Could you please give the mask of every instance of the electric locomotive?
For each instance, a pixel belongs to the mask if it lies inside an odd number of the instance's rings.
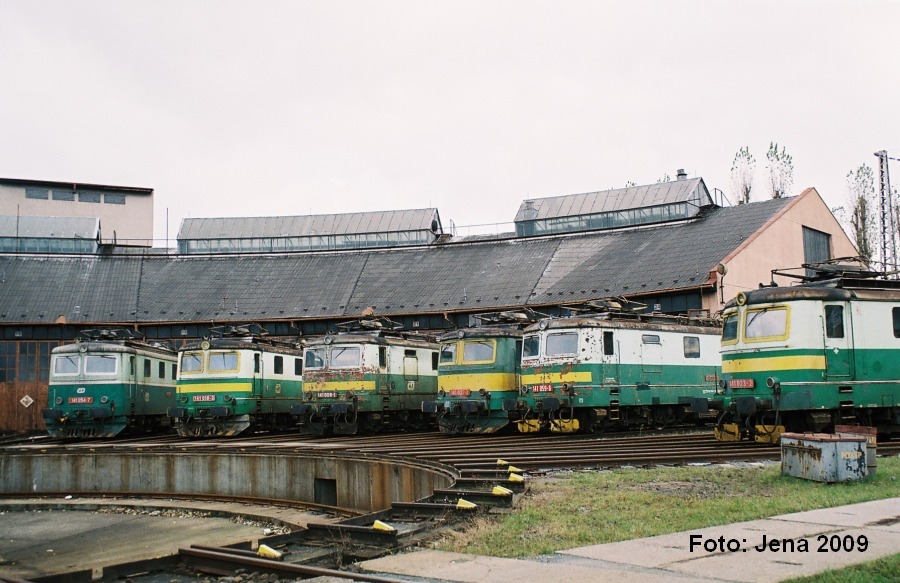
[[[54,437],[78,438],[89,437],[113,437],[127,429],[138,431],[152,431],[171,427],[166,412],[175,403],[176,353],[161,345],[147,343],[126,330],[89,330],[75,343],[57,347],[52,350],[49,383],[49,406],[41,411],[49,434]]]
[[[520,384],[520,361],[522,349],[522,331],[515,327],[482,327],[462,329],[444,334],[440,339],[440,354],[438,370],[438,392],[435,400],[422,402],[423,412],[435,414],[439,430],[443,433],[496,433],[509,424],[511,415],[503,407],[504,400],[516,398]]]
[[[265,329],[258,325],[211,329],[215,337],[182,347],[179,351],[180,367],[177,382],[177,405],[169,409],[169,414],[179,435],[185,437],[223,437],[236,435],[251,427],[264,430],[287,430],[294,426],[289,407],[302,395],[302,350],[299,343],[268,338]]]
[[[716,408],[721,407],[717,384],[720,370],[718,349],[719,325],[708,318],[679,317],[611,310],[603,313],[542,320],[526,329],[523,339],[520,395],[503,404],[517,420],[518,431],[527,433],[548,429],[554,432],[569,433],[645,426],[663,428],[677,423],[714,421]]]
[[[837,424],[858,424],[876,427],[880,433],[896,433],[900,428],[900,281],[884,279],[877,273],[850,266],[820,264],[803,266],[810,271],[800,274],[779,270],[772,273],[800,278],[803,284],[789,287],[767,287],[738,294],[723,310],[724,324],[721,345],[723,378],[721,382],[728,406],[717,425],[716,437],[725,442],[748,437],[760,442],[777,443],[782,432],[829,431]]]
[[[346,331],[309,342],[304,351],[304,394],[302,402],[296,403],[291,408],[301,432],[309,434],[347,434],[424,428],[433,423],[433,419],[421,411],[422,402],[435,396],[437,389],[438,345],[432,340],[384,328],[378,319],[359,323],[365,330]]]

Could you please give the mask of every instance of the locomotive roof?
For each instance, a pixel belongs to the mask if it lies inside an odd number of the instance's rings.
[[[708,321],[689,320],[684,318],[657,316],[626,317],[614,316],[605,314],[597,316],[582,316],[548,319],[532,325],[525,329],[526,334],[543,330],[554,330],[587,328],[624,329],[655,331],[668,331],[699,334],[718,334],[722,331],[718,324]]]
[[[697,289],[706,285],[712,268],[795,199],[782,198],[723,208],[707,208],[694,220],[663,226],[551,236],[374,250],[290,253],[277,255],[175,256],[157,254],[69,256],[2,255],[0,261],[4,293],[0,295],[0,323],[40,323],[63,321],[71,325],[140,324],[308,320],[358,317],[369,306],[379,315],[410,315],[536,307],[619,296],[647,295]],[[640,260],[665,248],[666,260]]]
[[[437,339],[441,342],[447,342],[462,339],[496,338],[500,337],[521,338],[523,334],[523,330],[513,327],[504,328],[498,327],[476,327],[474,328],[465,328],[444,333]]]
[[[331,335],[312,340],[307,343],[307,347],[343,344],[368,344],[402,346],[434,349],[436,343],[425,338],[395,335],[371,335],[354,333]]]
[[[900,301],[900,289],[882,289],[872,288],[850,289],[817,285],[801,285],[790,287],[768,287],[745,292],[747,305],[767,304],[777,302],[785,302],[809,300],[822,301]],[[734,308],[737,304],[736,299],[732,299],[726,304],[725,309]]]
[[[302,347],[294,343],[272,339],[249,336],[247,337],[234,337],[212,338],[199,342],[193,342],[185,345],[179,349],[179,352],[202,349],[203,342],[209,342],[209,349],[223,349],[221,348],[264,350],[268,352],[275,352],[290,355],[299,355],[302,349]]]
[[[78,342],[64,345],[53,348],[52,354],[65,354],[81,352],[96,353],[96,352],[117,353],[126,353],[133,354],[139,351],[155,352],[162,356],[174,357],[175,351],[163,346],[130,340],[124,340],[120,341],[110,341],[100,342],[96,341]]]

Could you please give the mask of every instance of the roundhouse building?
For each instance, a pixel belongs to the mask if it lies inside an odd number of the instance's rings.
[[[454,238],[444,227],[436,209],[296,217],[189,219],[182,224],[177,250],[127,248],[105,245],[88,252],[0,251],[0,433],[43,429],[40,409],[46,405],[50,349],[77,337],[84,328],[129,327],[152,339],[182,341],[207,336],[210,327],[228,323],[259,322],[277,337],[319,336],[367,311],[396,320],[410,330],[435,331],[469,324],[475,314],[525,308],[557,316],[580,302],[620,296],[642,302],[650,309],[673,314],[702,309],[714,313],[737,292],[770,282],[770,270],[857,253],[814,188],[794,197],[728,207],[715,205],[702,178],[682,179],[662,184],[523,201],[515,222],[515,232],[489,237]]]

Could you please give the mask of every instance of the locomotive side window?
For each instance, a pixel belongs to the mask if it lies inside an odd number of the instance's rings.
[[[786,338],[787,334],[788,313],[786,308],[765,308],[757,310],[748,310],[746,316],[746,322],[744,330],[744,336],[748,341],[768,339]]]
[[[302,359],[298,358],[294,358],[294,375],[297,376],[301,376],[302,374]]]
[[[659,335],[643,334],[642,337],[642,343],[647,344],[659,344],[661,343]]]
[[[481,362],[485,363],[494,361],[495,343],[489,339],[484,341],[464,341],[463,346],[462,361],[465,363],[472,363]]]
[[[75,355],[70,356],[57,356],[54,365],[54,373],[58,375],[74,375],[79,373],[79,357]]]
[[[209,363],[208,370],[211,372],[236,372],[238,369],[238,356],[237,352],[211,352],[209,355]]]
[[[144,373],[143,373],[145,378],[150,378],[151,374],[151,361],[148,359],[144,359]]]
[[[540,339],[538,335],[534,335],[530,336],[526,336],[523,341],[523,350],[522,357],[523,359],[536,358],[539,356]]]
[[[274,356],[274,374],[283,374],[283,356]]]
[[[546,356],[573,355],[577,353],[577,346],[578,334],[574,332],[570,333],[566,333],[548,334],[546,344]]]
[[[844,338],[844,315],[843,306],[831,305],[827,305],[825,308],[825,320],[826,336],[829,338]]]
[[[432,371],[436,371],[438,367],[438,352],[434,351],[433,350],[431,354],[432,356]]]
[[[165,378],[165,363],[161,361],[158,364],[158,378],[163,379]]]
[[[611,331],[603,331],[603,354],[607,356],[614,355],[614,333]]]
[[[305,354],[305,367],[308,369],[319,369],[324,367],[325,359],[325,348],[317,348],[315,349],[308,349]]]
[[[379,346],[379,368],[384,370],[387,366],[387,346]]]
[[[177,378],[177,364],[173,363],[172,362],[171,369],[171,379],[174,380]]]
[[[85,374],[115,374],[117,371],[117,360],[116,356],[108,355],[89,355],[85,357]]]
[[[260,373],[261,369],[261,354],[259,353],[254,353],[254,373]]]
[[[456,361],[456,357],[457,343],[453,342],[455,343],[449,344],[445,344],[441,346],[440,353],[440,364],[454,364]]]
[[[700,342],[699,337],[690,336],[686,336],[683,338],[684,350],[684,358],[700,358]]]
[[[737,312],[727,315],[724,320],[721,342],[723,343],[732,343],[737,341],[738,333],[739,316]]]
[[[333,346],[331,354],[331,368],[356,368],[360,367],[360,347],[349,347]]]
[[[203,368],[202,363],[202,357],[201,353],[184,353],[182,356],[182,373],[194,373],[201,372]]]
[[[893,324],[894,336],[900,338],[900,308],[896,307],[892,309]]]

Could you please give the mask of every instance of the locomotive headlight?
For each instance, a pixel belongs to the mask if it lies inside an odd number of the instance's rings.
[[[55,402],[57,405],[61,405],[63,401],[64,400],[60,397],[56,397]]]
[[[438,391],[438,395],[442,398],[444,397],[446,393],[443,388]]]
[[[188,398],[187,395],[181,395],[179,398],[180,401],[183,402],[187,402]]]
[[[727,383],[726,379],[720,379],[718,382],[719,387],[724,390],[727,389]]]
[[[771,389],[775,390],[780,389],[780,380],[776,377],[768,377],[766,380],[766,386]]]
[[[108,401],[109,400],[107,396],[103,396],[100,398],[100,402],[104,404],[106,404]]]
[[[226,394],[224,397],[224,401],[226,402],[230,402],[232,398],[230,395]]]
[[[479,389],[479,394],[483,396],[486,394],[486,390],[484,388],[480,388],[482,389]]]

